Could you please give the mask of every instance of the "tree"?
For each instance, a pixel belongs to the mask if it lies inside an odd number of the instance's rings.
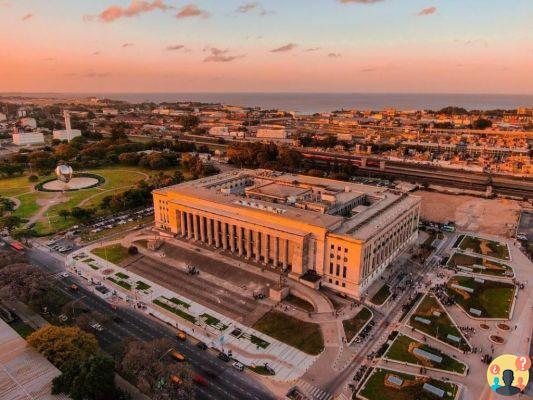
[[[74,218],[81,221],[86,221],[90,219],[94,214],[95,210],[91,208],[87,208],[75,207],[71,210],[70,215]]]
[[[17,216],[12,215],[8,215],[1,218],[0,219],[0,229],[6,229],[9,231],[11,231],[21,225],[24,221],[23,219]]]
[[[130,152],[126,153],[122,153],[118,158],[118,159],[121,164],[128,165],[137,165],[139,162],[140,158],[141,158],[139,154],[133,152]]]
[[[14,299],[27,303],[43,296],[50,287],[48,280],[41,270],[29,264],[22,263],[20,264],[13,264],[5,267],[0,270],[0,295],[5,298]]]
[[[68,362],[80,362],[86,360],[90,357],[98,352],[98,343],[95,336],[76,327],[61,327],[50,325],[37,330],[27,338],[28,343],[47,358],[50,362],[60,369],[66,366]]]
[[[74,361],[68,362],[63,368],[62,374],[53,379],[52,394],[59,394],[64,393],[74,400],[124,400],[131,397],[116,387],[115,381],[114,360],[107,356],[100,353],[80,362]]]
[[[480,118],[472,122],[472,128],[474,129],[483,130],[492,126],[492,121],[482,118]]]
[[[65,220],[71,215],[70,211],[66,209],[60,209],[57,214]]]
[[[3,215],[7,212],[11,212],[14,211],[15,207],[15,202],[12,200],[8,198],[4,197],[0,197],[0,215],[4,216]]]
[[[155,400],[187,400],[194,399],[194,389],[192,381],[192,374],[189,368],[182,364],[170,363],[164,359],[167,353],[172,350],[173,342],[167,339],[159,339],[149,342],[144,342],[134,341],[130,342],[125,345],[124,355],[119,365],[120,372],[130,380],[135,383],[138,388]],[[181,382],[177,383],[172,381],[171,376],[178,376]]]

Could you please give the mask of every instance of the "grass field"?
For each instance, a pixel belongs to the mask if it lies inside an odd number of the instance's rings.
[[[353,338],[372,317],[371,311],[367,308],[363,307],[353,318],[342,321],[345,332],[346,337],[346,341],[349,343]]]
[[[431,336],[460,349],[469,349],[469,345],[461,335],[457,327],[452,321],[433,295],[427,294],[420,303],[415,311],[410,318],[409,325]],[[459,343],[447,338],[447,335],[453,335],[462,339]],[[417,317],[424,318],[431,322],[427,325],[414,319]]]
[[[416,340],[404,335],[399,334],[385,355],[386,358],[403,362],[439,369],[446,371],[456,372],[461,374],[465,372],[466,368],[465,364],[458,361],[436,349]],[[415,347],[441,357],[443,358],[442,363],[437,363],[424,358],[417,357],[412,351]]]
[[[303,321],[278,311],[270,311],[254,324],[253,328],[263,333],[300,350],[311,355],[317,355],[321,353],[324,347],[323,337],[319,325],[312,323]]]
[[[94,248],[91,252],[97,256],[114,264],[119,265],[123,261],[129,257],[128,249],[120,244],[109,245],[109,246]]]
[[[504,260],[509,260],[510,258],[509,252],[508,248],[506,244],[491,240],[476,237],[468,235],[466,235],[460,243],[459,248],[463,250],[469,250],[475,253],[490,257],[497,258]]]
[[[455,276],[448,281],[447,288],[448,294],[455,299],[456,303],[460,305],[468,314],[474,317],[487,318],[497,318],[508,319],[514,298],[515,288],[513,284],[503,282],[484,280],[484,283],[477,282],[474,278],[461,276]],[[473,294],[450,286],[456,284],[464,287],[474,289]],[[481,311],[481,315],[472,314],[469,308],[474,308]]]
[[[382,400],[386,399],[395,400],[435,400],[440,398],[422,388],[425,382],[445,391],[442,400],[453,400],[457,392],[457,385],[436,380],[426,377],[420,377],[383,369],[375,369],[371,376],[366,382],[359,394],[370,400]],[[390,386],[386,381],[389,376],[394,376],[403,380],[402,388]]]
[[[389,285],[385,284],[376,293],[370,300],[373,304],[380,306],[384,304],[391,294]]]

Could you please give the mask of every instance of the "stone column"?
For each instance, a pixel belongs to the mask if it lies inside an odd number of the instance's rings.
[[[200,232],[201,241],[204,243],[206,242],[206,238],[205,225],[204,223],[205,217],[201,216],[199,216]]]
[[[236,227],[237,231],[237,238],[238,244],[237,242],[238,251],[238,255],[241,256],[243,255],[244,251],[243,241],[242,228],[239,226]]]
[[[197,242],[198,241],[200,237],[199,226],[199,216],[197,215],[193,215],[194,227],[194,238]]]
[[[194,232],[193,216],[189,211],[187,214],[187,237],[190,239],[192,239]]]
[[[235,227],[233,224],[229,224],[228,226],[229,230],[229,246],[232,253],[235,252]]]
[[[279,241],[278,237],[271,237],[271,238],[273,242],[272,244],[273,248],[273,263],[274,267],[277,267],[278,266],[279,258],[279,252],[278,241]]]
[[[253,233],[254,235],[254,245],[255,261],[258,262],[260,261],[260,247],[261,249],[260,242],[260,235],[258,231],[254,231]]]
[[[283,268],[287,268],[288,264],[288,240],[286,239],[281,239],[281,260]]]
[[[206,222],[207,224],[207,237],[208,243],[211,247],[213,244],[213,226],[212,228],[213,221],[211,218],[207,218]]]
[[[225,222],[221,222],[222,226],[222,246],[224,250],[226,250],[228,246],[227,245],[227,233],[228,235],[227,229],[227,225]]]
[[[218,248],[220,247],[220,236],[219,221],[217,220],[213,220],[214,227],[214,231],[215,247]]]
[[[180,215],[181,231],[181,236],[184,237],[185,237],[186,233],[186,226],[185,217],[186,219],[185,213],[184,211],[180,211]]]
[[[263,254],[265,264],[267,264],[269,261],[269,249],[270,251],[269,244],[269,235],[265,233],[263,233],[262,236],[262,241],[261,245],[262,249],[262,256]]]
[[[252,235],[251,230],[246,228],[245,230],[245,234],[246,258],[249,259],[250,259],[252,255]]]

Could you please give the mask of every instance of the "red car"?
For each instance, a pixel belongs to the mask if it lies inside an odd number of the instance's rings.
[[[206,386],[208,385],[208,381],[203,377],[200,375],[196,375],[193,380],[194,382],[195,383],[201,386]]]

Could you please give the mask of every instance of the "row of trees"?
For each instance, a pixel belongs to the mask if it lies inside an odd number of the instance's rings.
[[[273,143],[268,144],[255,142],[244,142],[231,145],[228,149],[228,154],[229,162],[239,167],[264,168],[279,170],[284,171],[299,172],[303,165],[303,158],[300,152],[285,146],[279,147]]]

